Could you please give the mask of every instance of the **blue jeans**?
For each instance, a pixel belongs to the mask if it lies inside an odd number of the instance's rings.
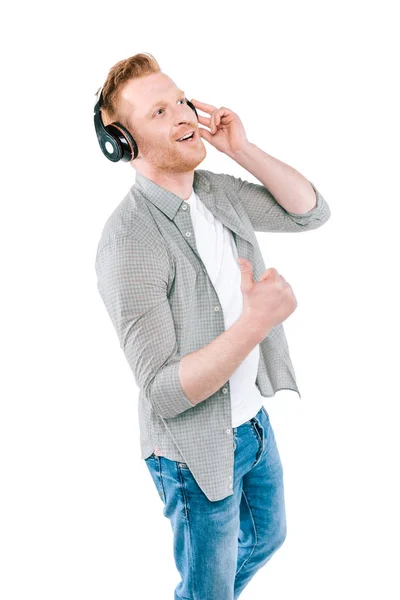
[[[236,600],[253,576],[272,556],[286,539],[286,520],[282,466],[273,431],[266,408],[262,407],[255,417],[233,429],[233,442],[235,447],[233,494],[219,501],[211,502],[200,489],[186,464],[153,454],[145,460],[164,507],[163,514],[170,520],[173,532],[173,547],[175,563],[182,579],[175,589],[174,600]]]

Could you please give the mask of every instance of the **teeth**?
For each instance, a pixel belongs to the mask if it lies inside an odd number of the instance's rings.
[[[193,132],[190,133],[183,137],[178,140],[178,141],[182,141],[184,139],[189,139],[187,138],[191,136]]]

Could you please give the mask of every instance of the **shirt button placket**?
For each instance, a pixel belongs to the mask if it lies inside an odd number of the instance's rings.
[[[188,207],[187,203],[182,202],[182,209],[186,211]],[[188,231],[186,232],[185,233],[186,237],[190,237],[192,232]],[[215,306],[214,309],[216,312],[220,310],[220,306]],[[226,387],[222,389],[222,393],[227,393],[227,389]],[[229,435],[231,432],[230,428],[225,431]],[[203,266],[202,268],[203,272],[207,272],[205,267]],[[233,484],[231,483],[230,482],[229,487],[231,489],[233,488]],[[229,480],[232,480],[232,476],[229,476]]]

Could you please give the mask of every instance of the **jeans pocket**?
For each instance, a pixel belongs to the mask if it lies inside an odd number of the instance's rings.
[[[154,453],[145,460],[146,466],[147,466],[154,484],[161,499],[165,503],[165,496],[162,475],[161,476],[160,464],[155,454]]]
[[[253,467],[257,465],[260,460],[265,448],[265,425],[263,426],[260,420],[254,418],[251,423],[253,431],[258,443],[258,448],[256,456],[255,461],[252,466]]]
[[[181,468],[188,469],[189,471],[189,468],[187,464],[183,462],[177,461],[176,460],[177,466],[179,466]]]

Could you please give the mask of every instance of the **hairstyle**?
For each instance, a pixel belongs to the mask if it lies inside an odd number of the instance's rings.
[[[119,61],[110,69],[102,90],[102,102],[101,106],[103,121],[109,123],[115,121],[119,121],[123,125],[128,127],[126,119],[118,113],[118,100],[120,92],[125,83],[129,80],[137,78],[153,73],[161,72],[161,68],[155,58],[149,53],[139,53],[131,57]],[[96,91],[97,96],[101,88]]]

